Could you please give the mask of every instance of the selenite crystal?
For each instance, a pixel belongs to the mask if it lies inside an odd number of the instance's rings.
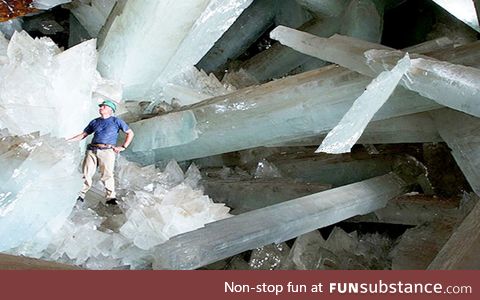
[[[34,7],[45,10],[59,5],[67,3],[72,2],[72,0],[34,0],[32,3]]]
[[[71,12],[88,32],[91,37],[97,37],[101,29],[104,25],[117,0],[92,0],[88,1],[83,0],[79,1],[75,1],[72,5]]]
[[[149,268],[152,262],[152,256],[155,246],[164,242],[175,235],[201,227],[207,223],[229,217],[229,208],[222,204],[216,204],[199,189],[198,182],[201,178],[199,171],[193,164],[185,174],[175,161],[171,161],[163,172],[152,166],[141,167],[134,163],[129,162],[119,156],[116,173],[118,177],[118,195],[121,199],[119,216],[112,215],[112,211],[107,209],[102,216],[98,213],[103,209],[101,204],[90,205],[88,193],[86,203],[75,207],[68,220],[55,236],[47,251],[42,252],[43,257],[47,259],[63,260],[83,266],[98,269],[126,268],[137,269]],[[124,219],[113,227],[106,220],[120,216]]]
[[[405,73],[407,72],[410,66],[410,59],[407,54],[404,58],[402,58],[392,70],[383,72],[368,85],[365,91],[360,97],[356,99],[349,111],[345,114],[339,124],[330,131],[316,152],[336,153],[334,154],[350,152],[352,146],[355,144],[374,115],[388,99]]]
[[[155,81],[154,92],[171,78],[183,72],[184,68],[190,67],[198,62],[251,2],[250,0],[209,1],[205,0],[183,1],[161,1],[146,0],[142,1],[128,1],[123,9],[123,13],[116,17],[109,29],[105,39],[101,41],[99,69],[106,78],[118,80],[124,84],[125,95],[129,100],[145,96]],[[151,96],[160,96],[152,92]],[[137,15],[142,15],[141,22]]]
[[[0,127],[8,128],[12,134],[25,134],[38,131],[43,134],[50,133],[54,136],[63,137],[69,137],[77,133],[81,129],[79,124],[87,124],[91,118],[96,115],[95,103],[91,97],[97,83],[95,39],[88,41],[62,52],[49,38],[33,39],[25,32],[16,32],[8,45],[6,63],[0,66]]]
[[[476,12],[475,7],[474,1],[468,0],[459,0],[455,1],[441,0],[432,0],[437,4],[446,10],[460,20],[478,32],[480,32],[479,19]]]
[[[0,243],[0,251],[4,252],[9,251],[35,256],[47,247],[54,235],[60,228],[67,218],[75,203],[78,191],[81,185],[77,172],[72,166],[77,165],[80,159],[77,147],[62,140],[45,135],[32,134],[22,136],[2,135],[0,142],[0,164],[2,168],[0,175]]]
[[[2,32],[6,38],[10,39],[14,32],[17,31],[21,31],[22,29],[22,22],[21,18],[15,18],[17,19],[12,19],[4,22],[0,22],[0,40],[2,37]]]
[[[405,87],[437,102],[442,105],[480,117],[479,105],[480,97],[480,69],[443,61],[439,61],[426,56],[411,54],[412,66],[400,83]],[[349,37],[336,35],[328,39],[317,37],[313,35],[284,27],[278,27],[271,34],[273,38],[279,39],[284,43],[303,53],[338,64],[365,75],[373,77],[386,70],[392,69],[401,57],[405,55],[404,51],[395,50],[379,44],[372,43]]]

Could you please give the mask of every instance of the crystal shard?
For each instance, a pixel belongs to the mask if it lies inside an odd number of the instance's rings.
[[[440,135],[450,148],[452,150],[452,154],[473,190],[478,195],[480,195],[480,140],[477,133],[480,128],[480,119],[449,109],[442,109],[431,112],[432,117],[439,131]]]
[[[55,136],[64,137],[73,136],[78,130],[78,124],[84,124],[95,115],[95,104],[92,100],[91,96],[97,80],[96,75],[96,45],[94,40],[87,41],[63,52],[48,38],[36,39],[31,38],[26,32],[14,33],[7,50],[8,63],[0,67],[0,116],[0,127],[6,127],[14,134],[26,134],[32,132],[39,131],[43,134],[50,133]],[[73,107],[77,113],[71,114]]]
[[[343,117],[339,124],[331,130],[316,152],[323,152],[336,154],[350,152],[351,148],[358,140],[373,116],[388,99],[405,73],[407,72],[410,66],[410,57],[407,55],[398,62],[398,63],[392,70],[383,72],[368,85],[365,91],[360,97],[356,99],[349,111]]]
[[[154,96],[161,90],[163,85],[170,79],[185,72],[200,61],[205,54],[212,48],[214,44],[252,2],[254,0],[211,0],[209,4],[193,25],[191,29],[185,37],[174,54],[170,59],[152,86],[153,90]]]
[[[460,20],[478,32],[480,32],[479,19],[477,16],[474,4],[474,1],[470,0],[458,0],[453,2],[446,0],[432,0],[437,4],[446,10]]]
[[[71,12],[88,32],[91,37],[97,37],[101,29],[104,25],[110,12],[117,1],[118,0],[93,0],[86,3],[77,1],[72,4]]]
[[[272,243],[279,243],[321,227],[329,225],[354,215],[367,213],[384,206],[389,199],[404,193],[406,186],[404,181],[394,174],[388,174],[350,185],[314,194],[236,216],[220,221],[209,223],[205,227],[171,239],[156,248],[154,268],[161,269],[193,269],[247,250],[257,248]]]
[[[474,68],[442,61],[438,61],[425,56],[411,55],[412,61],[412,66],[401,83],[405,87],[437,102],[442,105],[480,117],[480,109],[478,103],[480,99],[480,86],[476,83],[480,82],[480,70]],[[402,56],[406,55],[401,51],[396,51],[382,45],[367,42],[349,37],[336,35],[328,39],[318,37],[284,27],[279,27],[271,33],[272,37],[278,39],[303,53],[341,65],[368,76],[375,76],[385,70],[391,69]]]
[[[205,55],[215,42],[249,4],[252,0],[243,0],[215,1],[199,0],[183,2],[157,1],[128,1],[125,5],[121,14],[117,16],[109,28],[105,38],[101,43],[99,66],[100,71],[106,78],[118,80],[124,84],[126,97],[130,99],[137,99],[145,96],[155,81],[157,88],[167,80],[182,72],[184,68],[193,66]],[[140,22],[138,15],[143,15]],[[155,92],[152,96],[159,97]],[[144,36],[151,36],[147,40]]]
[[[79,162],[78,150],[64,141],[46,136],[28,135],[16,137],[2,137],[2,144],[9,144],[8,150],[0,154],[0,162],[2,166],[2,171],[0,177],[0,236],[0,251],[11,251],[15,248],[19,248],[21,253],[34,256],[47,247],[56,231],[63,225],[75,203],[76,195],[81,185],[76,172],[72,167]]]

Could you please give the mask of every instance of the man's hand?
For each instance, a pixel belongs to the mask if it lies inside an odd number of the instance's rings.
[[[81,133],[76,135],[70,138],[66,138],[65,140],[69,142],[79,141],[82,140],[88,136],[89,135],[85,132],[83,132]]]
[[[118,154],[119,153],[125,150],[127,148],[120,146],[115,146],[117,147],[113,147],[114,152]]]

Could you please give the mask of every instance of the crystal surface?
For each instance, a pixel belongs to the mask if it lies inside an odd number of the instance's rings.
[[[45,135],[31,134],[33,135],[15,136],[1,136],[0,161],[3,170],[0,174],[0,236],[0,251],[5,252],[17,248],[18,252],[33,256],[48,246],[54,235],[64,223],[73,208],[78,190],[81,186],[76,170],[71,167],[79,163],[79,156],[78,149],[62,140]]]
[[[250,46],[254,42],[273,24],[276,11],[274,7],[275,0],[257,0],[252,3],[238,18],[200,61],[197,65],[200,69],[210,72],[221,69],[226,66],[228,61],[236,58],[246,51]]]
[[[17,19],[12,19],[4,22],[0,22],[0,36],[4,35],[6,38],[10,39],[14,32],[17,31],[21,31],[22,29],[22,22],[20,18],[15,18]]]
[[[437,102],[442,105],[480,117],[479,101],[480,89],[480,70],[470,67],[437,60],[424,56],[412,55],[412,66],[400,83],[405,87]],[[375,76],[386,70],[390,70],[405,53],[401,51],[391,49],[382,45],[359,40],[349,37],[336,35],[328,39],[318,37],[284,27],[278,27],[271,35],[301,52],[332,62],[369,76]]]
[[[104,25],[117,0],[92,0],[90,1],[78,1],[74,2],[70,10],[71,12],[88,32],[91,37],[97,37],[101,29]]]
[[[7,128],[14,134],[25,134],[38,131],[43,134],[50,133],[54,136],[61,137],[71,137],[79,131],[79,124],[86,124],[95,114],[96,108],[91,96],[97,80],[95,40],[91,40],[78,45],[63,52],[48,38],[33,39],[25,32],[17,32],[13,36],[8,46],[7,53],[7,63],[0,66],[0,116],[0,127]],[[73,107],[76,111],[75,115],[71,113]]]
[[[453,2],[445,0],[432,0],[437,4],[442,7],[457,18],[465,23],[478,32],[480,32],[479,19],[477,16],[476,11],[474,5],[474,1],[466,0],[458,0]]]
[[[175,237],[156,247],[154,269],[193,269],[247,250],[257,248],[272,243],[279,243],[321,227],[329,225],[354,215],[368,213],[386,205],[387,200],[404,193],[405,183],[399,177],[393,174],[388,174],[357,183],[303,197],[261,209],[245,213],[220,221],[209,223],[203,228]]]
[[[350,152],[352,146],[356,143],[374,115],[388,99],[398,84],[401,79],[410,67],[410,59],[407,54],[404,58],[402,58],[392,70],[383,72],[377,77],[367,86],[365,91],[360,97],[356,99],[349,111],[345,114],[339,124],[330,131],[316,152],[323,152],[336,154]]]
[[[367,41],[374,42],[380,42],[383,30],[383,7],[380,11],[372,0],[352,0],[346,8],[345,13],[340,31],[341,34]]]
[[[67,3],[72,2],[72,0],[33,0],[32,5],[33,3],[33,6],[39,9],[46,10],[59,5]]]
[[[452,154],[473,190],[478,195],[480,195],[480,148],[480,140],[477,133],[480,128],[480,119],[451,109],[443,109],[431,112],[432,117],[439,131],[440,135],[452,151]]]
[[[145,96],[152,89],[152,84],[156,83],[149,96],[160,97],[154,91],[161,90],[161,85],[167,83],[170,78],[182,73],[184,69],[192,66],[198,62],[251,2],[251,0],[209,1],[202,0],[180,2],[160,1],[130,1],[126,3],[122,13],[115,18],[107,33],[100,50],[99,69],[106,78],[118,80],[124,84],[125,95],[129,100]],[[143,22],[138,22],[138,14],[141,14]],[[146,40],[145,36],[152,36]]]
[[[316,14],[320,16],[324,16],[335,17],[340,15],[343,11],[346,5],[347,0],[326,0],[322,1],[314,0],[295,0],[300,4],[312,11]]]
[[[369,78],[335,66],[327,67],[258,86],[237,91],[226,95],[208,99],[178,112],[170,113],[131,124],[135,129],[136,123],[146,126],[170,126],[167,124],[179,124],[173,135],[165,135],[163,131],[142,131],[142,127],[137,127],[139,133],[146,139],[149,149],[135,150],[127,153],[130,159],[146,159],[145,155],[151,155],[152,163],[156,159],[175,159],[179,161],[277,143],[314,135],[334,127],[351,106],[353,102],[364,90],[370,81]],[[423,98],[417,94],[403,89],[397,89],[390,100],[375,116],[375,120],[383,119],[438,108],[438,104]],[[190,116],[179,123],[179,115]],[[222,137],[222,143],[217,143],[219,137]],[[182,138],[186,143],[178,143]],[[139,144],[145,143],[139,140]]]
[[[154,98],[161,92],[162,86],[172,78],[188,71],[194,65],[199,62],[206,53],[212,48],[214,44],[222,35],[234,22],[247,7],[251,4],[253,0],[211,0],[205,10],[198,18],[193,25],[191,29],[182,41],[175,53],[170,59],[154,82],[150,94]]]

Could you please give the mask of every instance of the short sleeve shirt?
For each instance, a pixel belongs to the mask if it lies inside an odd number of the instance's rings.
[[[124,133],[129,130],[129,126],[122,120],[116,117],[112,116],[110,118],[104,119],[100,117],[92,120],[84,130],[85,133],[90,134],[95,133],[92,141],[93,144],[108,144],[115,145],[117,142],[118,134],[121,129]]]

